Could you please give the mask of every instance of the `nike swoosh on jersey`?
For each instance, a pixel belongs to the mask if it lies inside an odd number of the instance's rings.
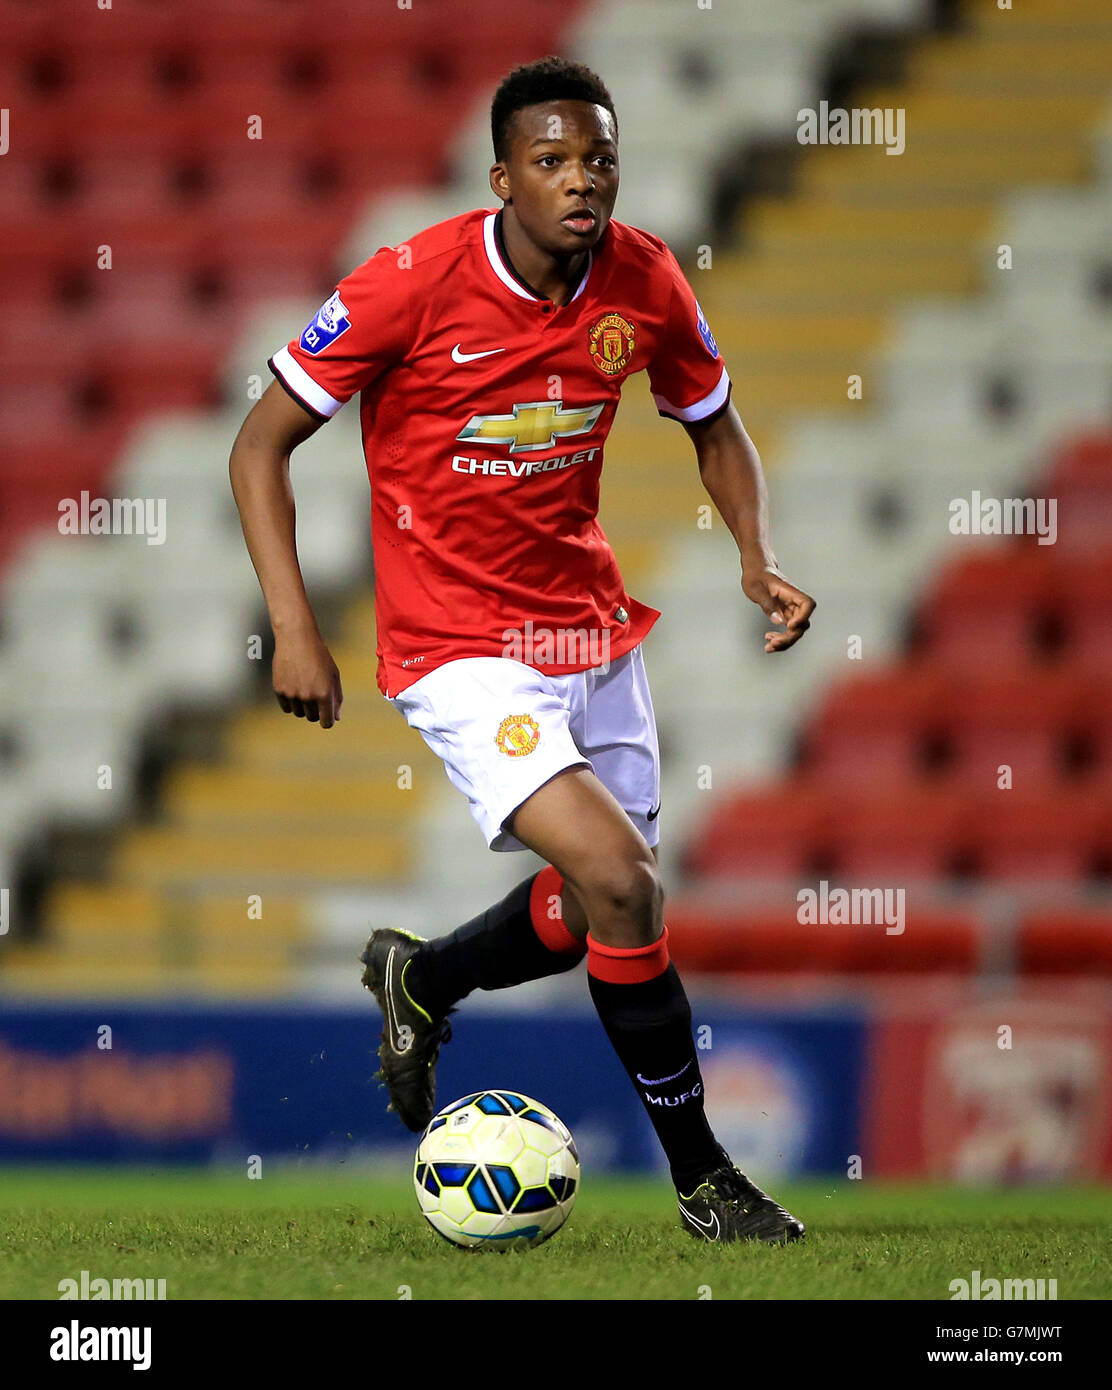
[[[465,353],[461,352],[461,345],[457,344],[452,348],[451,356],[453,361],[461,364],[506,351],[504,348],[488,350],[475,353]]]
[[[637,1079],[644,1084],[652,1086],[660,1085],[676,1079],[684,1073],[692,1063],[690,1059],[689,1062],[675,1074],[658,1079],[652,1080],[645,1078],[638,1072]]]
[[[707,1231],[709,1239],[716,1240],[720,1234],[720,1224],[716,1213],[712,1212],[708,1221],[703,1221],[695,1216],[679,1202],[679,1207],[685,1216],[696,1225]]]

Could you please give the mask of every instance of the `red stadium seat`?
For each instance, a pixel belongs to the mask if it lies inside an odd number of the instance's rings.
[[[1092,976],[1112,976],[1112,917],[1109,913],[1077,910],[1033,913],[1020,924],[1016,940],[1016,969],[1023,975],[1062,974]]]
[[[968,802],[948,789],[909,789],[897,795],[887,794],[846,798],[840,804],[832,841],[834,869],[841,880],[878,886],[905,884],[909,878],[936,878],[948,876],[961,865],[968,846]]]
[[[4,468],[0,472],[0,514],[5,530],[5,559],[10,558],[8,544],[11,536],[24,527],[57,526],[59,500],[66,497],[77,497],[83,488],[88,488],[98,458],[112,455],[123,445],[127,425],[116,418],[105,424],[93,425],[66,435],[56,424],[49,436],[41,432],[23,446],[6,448]]]
[[[809,786],[789,783],[767,791],[736,795],[724,804],[716,803],[702,830],[693,837],[690,859],[692,872],[723,877],[745,876],[754,878],[806,874],[815,858],[816,853],[829,832],[834,803],[830,796]]]
[[[1033,544],[989,546],[985,553],[972,555],[957,565],[947,568],[920,608],[918,622],[921,653],[934,669],[954,669],[974,672],[1001,667],[1013,667],[1039,658],[1037,639],[1042,619],[1058,596],[1052,584],[1053,572],[1046,549]]]
[[[836,925],[799,923],[795,907],[779,903],[763,909],[751,908],[727,914],[700,911],[694,903],[670,904],[666,912],[670,954],[681,970],[711,973],[830,973],[893,974],[932,972],[966,974],[976,970],[980,959],[982,931],[977,920],[970,915],[918,909],[912,899],[902,933],[888,932],[883,922]]]
[[[989,791],[998,788],[1002,768],[1010,769],[1010,788],[1024,792],[1061,780],[1066,776],[1068,747],[1084,725],[1091,699],[1088,687],[1068,670],[1032,670],[1024,675],[996,674],[956,677],[951,682],[946,703],[945,728],[950,757],[949,778],[971,788]]]
[[[1106,873],[1112,854],[1112,827],[1107,799],[1092,791],[1039,796],[1017,792],[1002,791],[979,798],[973,809],[973,840],[978,871],[988,877],[1016,881],[1080,880],[1099,872]]]
[[[922,778],[928,768],[929,744],[938,731],[946,694],[946,682],[941,675],[919,664],[863,673],[834,686],[806,737],[801,769],[813,781],[850,790],[877,785],[904,786]]]
[[[325,209],[329,215],[352,216],[357,212],[366,174],[366,158],[330,148],[320,155],[294,155],[266,150],[261,145],[252,150],[219,152],[181,162],[166,161],[160,173],[159,199],[152,210],[187,214],[222,227],[249,246],[258,227],[284,224],[296,207],[311,207],[317,216]]]
[[[1099,554],[1108,550],[1110,543],[1109,519],[1112,515],[1112,434],[1105,433],[1086,436],[1072,442],[1057,455],[1053,469],[1043,488],[1044,494],[1058,500],[1058,551],[1067,555]]]
[[[970,914],[952,913],[920,906],[913,891],[908,890],[905,901],[905,915],[902,932],[890,934],[882,927],[859,926],[854,929],[853,946],[846,969],[863,973],[890,975],[927,973],[968,974],[976,972],[981,962],[984,932],[978,920]]]
[[[1107,548],[1101,553],[1085,557],[1078,557],[1063,568],[1063,602],[1062,623],[1064,635],[1063,660],[1069,663],[1071,669],[1106,682],[1112,682],[1112,505],[1105,513],[1105,528],[1108,538]]]
[[[803,925],[798,922],[793,909],[782,904],[776,907],[710,919],[682,909],[666,910],[669,933],[669,952],[681,970],[721,973],[836,973],[844,968],[852,948],[852,936],[859,928],[841,926]]]
[[[1083,684],[1083,695],[1077,732],[1070,749],[1072,774],[1082,786],[1091,782],[1112,790],[1112,672],[1103,677],[1094,671],[1090,676],[1087,672]]]

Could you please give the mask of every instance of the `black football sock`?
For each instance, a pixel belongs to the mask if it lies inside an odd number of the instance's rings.
[[[728,1161],[705,1117],[703,1086],[691,1025],[691,1011],[680,977],[668,959],[666,931],[658,941],[644,948],[614,948],[600,945],[588,934],[588,986],[605,1031],[643,1103],[668,1160],[673,1182],[681,1193],[688,1193],[708,1174]]]
[[[475,989],[501,989],[571,970],[586,955],[586,946],[570,934],[560,914],[561,875],[550,865],[514,888],[503,900],[447,935],[427,941],[406,967],[405,984],[411,998],[435,1018],[443,1016],[451,1006]]]

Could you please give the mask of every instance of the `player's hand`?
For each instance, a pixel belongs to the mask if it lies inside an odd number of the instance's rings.
[[[343,697],[339,672],[325,643],[317,631],[306,631],[276,636],[272,671],[274,692],[282,711],[320,724],[323,729],[331,728],[339,719]]]
[[[795,644],[809,628],[811,615],[816,607],[816,601],[801,590],[789,583],[775,567],[770,566],[751,573],[743,572],[742,585],[743,591],[749,599],[758,605],[774,624],[778,624],[780,630],[765,633],[765,653],[774,653],[786,650]]]

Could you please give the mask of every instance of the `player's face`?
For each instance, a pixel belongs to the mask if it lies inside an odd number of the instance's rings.
[[[569,255],[595,246],[611,217],[619,182],[618,154],[614,119],[605,108],[583,101],[559,101],[523,108],[513,115],[510,157],[492,172],[492,184],[512,201],[517,220],[537,246],[554,255]],[[503,180],[496,184],[493,174],[501,169]]]

